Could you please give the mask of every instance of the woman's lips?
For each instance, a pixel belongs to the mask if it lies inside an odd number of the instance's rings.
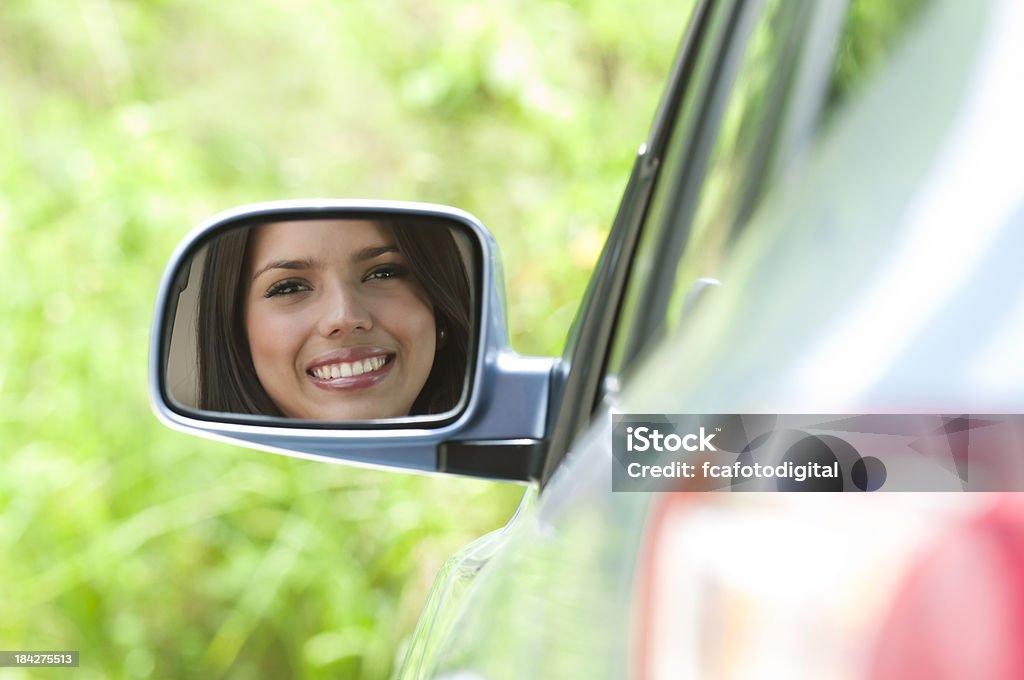
[[[367,387],[377,383],[389,374],[392,368],[395,355],[391,353],[376,353],[361,358],[349,356],[318,360],[305,372],[314,385],[327,389],[357,389]],[[345,352],[346,355],[357,354],[353,352]]]
[[[339,362],[320,365],[308,371],[311,375],[320,379],[328,379],[357,376],[373,372],[383,367],[388,360],[387,355],[380,355],[364,359],[347,362]]]

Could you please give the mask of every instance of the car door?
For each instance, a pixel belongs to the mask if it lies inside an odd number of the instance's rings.
[[[629,672],[633,570],[642,540],[649,498],[646,494],[610,494],[611,459],[608,455],[607,401],[614,401],[620,376],[628,384],[630,367],[657,336],[645,335],[655,319],[654,306],[640,314],[636,302],[646,300],[664,281],[676,279],[675,268],[650,258],[674,248],[677,261],[687,245],[687,227],[681,213],[696,202],[706,184],[714,151],[746,148],[719,130],[738,105],[750,108],[747,134],[762,143],[779,124],[780,93],[788,87],[810,21],[825,21],[809,4],[718,2],[697,7],[651,135],[640,154],[610,238],[575,327],[566,357],[560,402],[549,451],[549,466],[539,498],[509,529],[504,543],[477,577],[444,641],[436,641],[435,666],[421,677],[578,677],[582,678],[625,677]],[[750,83],[764,54],[782,64],[779,77]],[[766,153],[758,153],[746,174],[751,183],[764,169]],[[767,47],[751,40],[768,31],[774,39]],[[720,245],[726,249],[739,229],[734,229]],[[759,87],[753,95],[737,87]]]
[[[699,632],[692,628],[651,630],[650,604],[669,593],[642,591],[636,570],[651,548],[649,514],[652,495],[611,492],[610,413],[621,403],[667,412],[680,402],[671,387],[684,388],[679,359],[687,350],[679,332],[722,304],[723,290],[733,300],[745,293],[742,283],[729,281],[727,263],[743,255],[769,267],[776,243],[757,232],[756,215],[814,151],[816,140],[892,56],[929,7],[911,3],[881,14],[862,3],[723,2],[703,5],[698,11],[659,118],[629,187],[644,183],[644,162],[653,175],[648,196],[628,193],[576,331],[578,338],[566,379],[562,411],[577,410],[556,423],[548,474],[536,511],[521,519],[506,544],[480,576],[441,655],[439,677],[612,677],[624,677],[657,661],[643,643],[664,635],[689,645],[691,663],[702,653]],[[704,384],[718,363],[692,377]],[[596,338],[585,335],[602,325],[608,333]],[[563,449],[557,440],[559,426],[570,443]],[[572,379],[590,386],[573,393]],[[879,41],[874,50],[857,41]],[[692,587],[684,591],[699,599]]]

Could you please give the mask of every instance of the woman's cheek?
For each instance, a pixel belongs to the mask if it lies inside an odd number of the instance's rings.
[[[249,321],[250,346],[254,355],[259,354],[265,359],[291,359],[302,345],[303,331],[306,324],[304,317],[309,315],[300,313],[300,310],[276,310],[260,309],[251,315]]]

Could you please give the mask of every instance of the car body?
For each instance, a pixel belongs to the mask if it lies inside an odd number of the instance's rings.
[[[316,446],[284,429],[187,422],[161,412],[174,425],[269,448],[372,465],[350,450],[356,446],[403,451],[386,465],[424,469],[412,447],[434,448],[464,430],[475,442],[493,436],[521,458],[512,467],[462,467],[456,472],[528,481],[522,505],[510,524],[453,555],[440,574],[410,645],[400,678],[924,677],[1013,677],[1024,665],[1007,631],[1020,631],[1021,608],[994,605],[1020,589],[1023,553],[992,548],[1016,543],[1023,515],[1008,494],[962,493],[967,490],[1013,491],[1024,487],[1020,448],[995,451],[980,474],[988,485],[927,487],[914,494],[689,493],[686,483],[613,492],[613,414],[900,414],[949,425],[943,414],[1015,414],[1024,402],[1024,280],[1018,263],[1024,248],[1024,97],[1018,83],[1024,68],[1019,2],[760,2],[713,0],[696,5],[650,136],[639,153],[618,215],[561,359],[517,358],[501,341],[501,299],[484,283],[480,361],[465,418],[403,434],[391,428],[320,434]],[[457,215],[485,241],[486,231],[469,217]],[[487,420],[497,403],[514,417]],[[195,238],[225,224],[223,216],[202,228]]]

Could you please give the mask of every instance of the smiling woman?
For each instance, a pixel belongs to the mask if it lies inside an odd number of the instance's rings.
[[[443,413],[457,406],[464,387],[471,325],[469,285],[464,256],[449,228],[392,221],[303,219],[268,222],[218,235],[195,261],[201,269],[195,325],[195,397],[177,400],[207,411],[335,421],[390,418]]]

